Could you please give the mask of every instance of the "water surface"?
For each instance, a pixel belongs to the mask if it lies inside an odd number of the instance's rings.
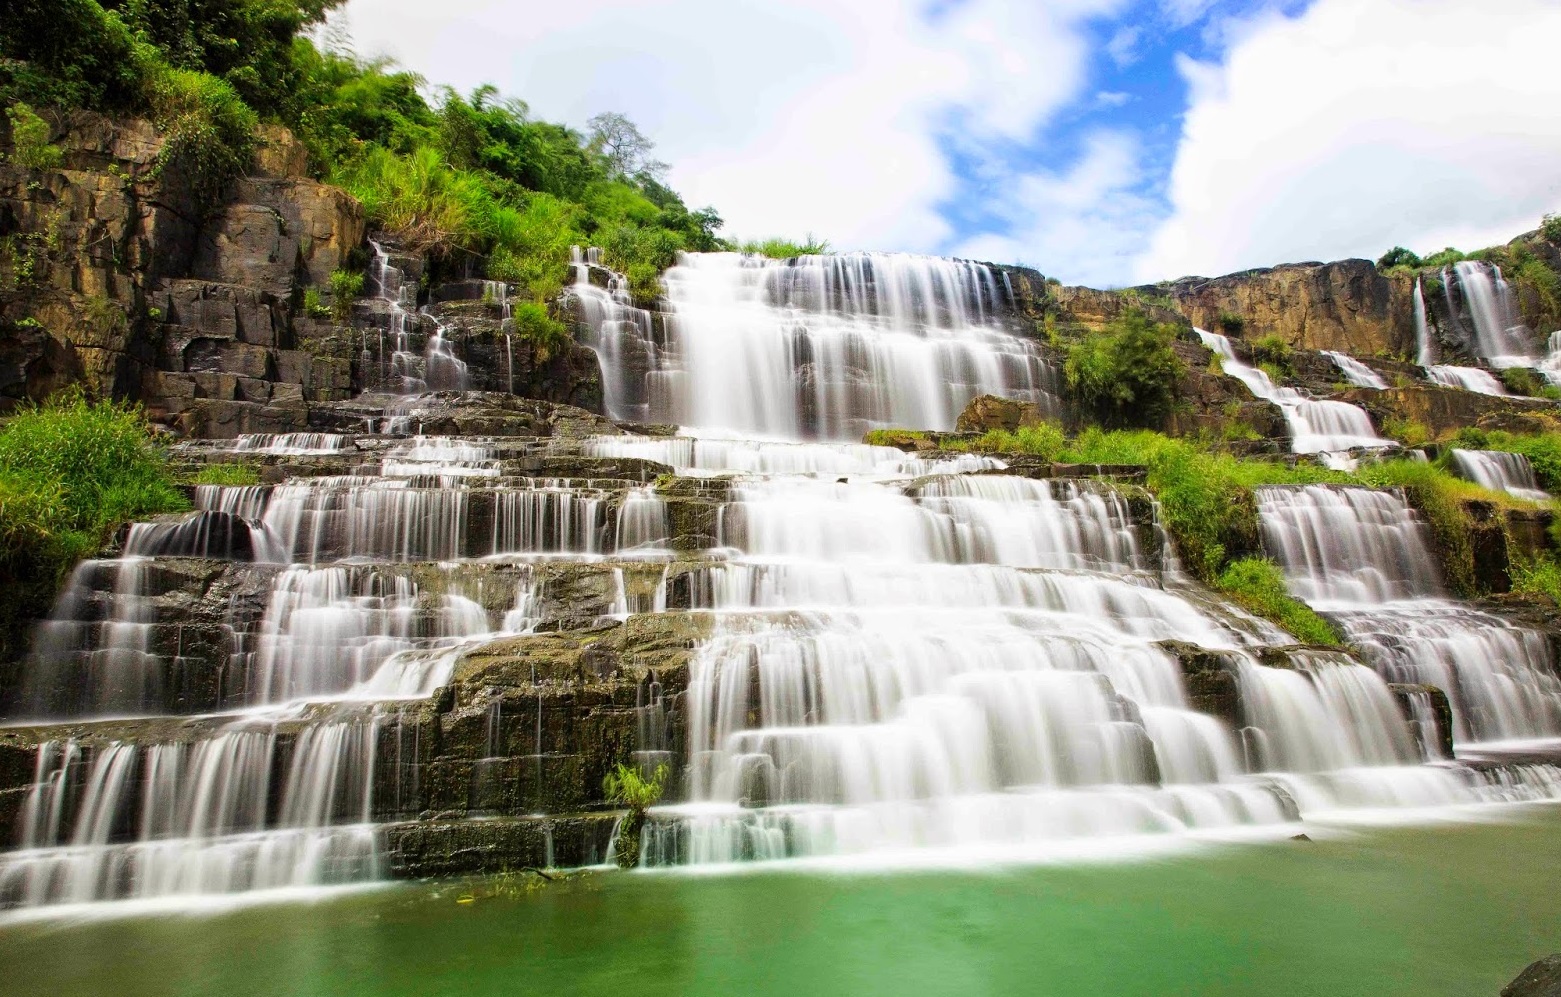
[[[1493,997],[1528,961],[1561,948],[1561,807],[1528,808],[1506,822],[1347,831],[1317,841],[1235,846],[1139,863],[960,872],[835,875],[789,871],[720,875],[595,873],[498,898],[459,903],[470,883],[408,884],[307,903],[264,904],[218,914],[14,923],[0,928],[0,989],[13,996],[258,995],[742,994],[968,995],[1392,995]]]

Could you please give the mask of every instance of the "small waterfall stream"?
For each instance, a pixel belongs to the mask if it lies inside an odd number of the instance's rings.
[[[1417,342],[1417,360],[1432,383],[1495,396],[1504,396],[1506,392],[1501,383],[1489,371],[1475,367],[1437,364],[1423,288],[1423,281],[1417,276],[1413,294],[1413,310]],[[1447,274],[1444,270],[1443,281],[1447,281]]]
[[[1311,399],[1292,388],[1275,385],[1265,371],[1241,361],[1227,337],[1197,328],[1199,339],[1220,358],[1223,371],[1243,382],[1255,396],[1278,406],[1284,414],[1292,436],[1292,450],[1297,453],[1324,455],[1326,461],[1333,464],[1348,463],[1344,452],[1354,448],[1384,449],[1398,445],[1392,441],[1379,437],[1364,409],[1345,402]]]

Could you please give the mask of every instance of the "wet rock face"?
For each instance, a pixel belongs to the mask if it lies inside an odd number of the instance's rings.
[[[1524,433],[1551,431],[1561,426],[1555,404],[1545,400],[1495,396],[1435,385],[1415,385],[1384,390],[1354,389],[1337,396],[1342,400],[1365,407],[1379,424],[1391,419],[1417,423],[1425,427],[1433,438],[1445,436],[1470,426]]]
[[[1044,421],[1044,417],[1038,406],[1033,403],[1002,398],[991,395],[980,395],[970,401],[957,419],[956,431],[962,433],[982,433],[994,430],[1014,431],[1021,427],[1038,425]]]
[[[1303,263],[1249,271],[1211,279],[1190,277],[1150,289],[1168,296],[1193,325],[1218,332],[1221,315],[1237,315],[1254,335],[1278,335],[1295,348],[1338,350],[1361,356],[1385,354],[1414,355],[1415,343],[1411,281],[1383,276],[1369,260],[1346,260],[1329,263]]]
[[[1454,719],[1450,700],[1445,691],[1431,685],[1389,683],[1388,688],[1410,728],[1411,737],[1418,743],[1437,745],[1439,757],[1450,759],[1454,757]],[[1429,702],[1434,730],[1421,731],[1415,710],[1415,700],[1418,697]]]

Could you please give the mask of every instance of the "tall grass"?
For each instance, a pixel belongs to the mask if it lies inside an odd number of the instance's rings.
[[[809,233],[802,242],[781,238],[745,241],[737,246],[740,252],[784,260],[807,255],[820,255],[830,252],[830,245],[827,241],[818,239]]]
[[[11,581],[4,605],[0,607],[0,659],[18,652],[23,621],[45,615],[62,576],[75,562],[100,547],[122,521],[189,508],[185,498],[172,481],[163,451],[154,442],[140,410],[109,402],[93,404],[74,391],[14,416],[0,428],[0,574]]]
[[[336,173],[332,180],[361,201],[369,218],[379,227],[395,232],[409,250],[444,254],[457,249],[476,251],[487,248],[496,236],[498,205],[477,174],[451,168],[438,148],[424,147],[402,156],[376,146]]]

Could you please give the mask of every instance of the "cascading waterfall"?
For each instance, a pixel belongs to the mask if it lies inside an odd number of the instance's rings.
[[[1535,361],[1532,334],[1519,315],[1514,297],[1499,268],[1486,262],[1470,260],[1454,264],[1457,288],[1465,306],[1473,332],[1471,345],[1476,354],[1498,369],[1517,366],[1533,366]],[[1457,317],[1459,311],[1453,304],[1453,283],[1448,282],[1449,313]]]
[[[591,267],[579,264],[576,288],[611,388],[609,411],[616,417],[695,425],[704,430],[785,438],[856,439],[869,429],[894,425],[949,430],[968,399],[986,392],[1035,402],[1047,411],[1055,410],[1055,374],[1028,342],[1003,328],[1000,316],[1009,304],[1006,288],[992,269],[979,264],[917,256],[870,254],[803,257],[782,261],[730,253],[685,255],[665,276],[665,332],[658,346],[649,315],[631,308],[621,278],[610,277],[607,291],[593,285]]]
[[[1547,342],[1547,356],[1538,363],[1537,370],[1552,384],[1561,385],[1561,331],[1551,332]]]
[[[386,303],[387,325],[381,333],[378,356],[383,364],[383,382],[387,389],[405,394],[413,394],[427,390],[427,383],[423,376],[423,358],[412,350],[408,322],[416,319],[416,287],[407,285],[401,270],[391,264],[389,253],[377,242],[370,240],[374,257],[371,271],[378,298]],[[384,339],[388,333],[389,343]]]
[[[1335,351],[1320,351],[1331,359],[1352,386],[1380,390],[1386,389],[1388,385],[1384,379],[1369,367],[1352,357]]]
[[[1430,694],[1390,688],[1388,682],[1427,682],[1448,691],[1461,742],[1561,734],[1561,698],[1543,637],[1446,600],[1415,517],[1395,494],[1263,489],[1265,538],[1299,593],[1342,621],[1373,667],[1333,652],[1275,649],[1290,638],[1187,583],[1142,490],[1090,479],[1035,479],[983,455],[928,458],[844,440],[880,424],[947,429],[970,394],[986,390],[1052,407],[1053,372],[1003,322],[1012,296],[1001,272],[964,262],[867,255],[775,261],[729,255],[689,256],[667,276],[666,314],[636,309],[625,281],[580,252],[573,295],[584,338],[601,356],[608,409],[618,418],[691,424],[685,435],[502,440],[418,434],[431,408],[412,398],[369,420],[379,439],[322,433],[256,437],[195,452],[274,454],[293,476],[272,485],[197,488],[195,513],[128,529],[121,558],[83,562],[42,631],[29,668],[38,720],[62,723],[39,744],[14,851],[0,853],[0,903],[43,904],[180,897],[361,882],[381,874],[381,843],[373,821],[404,812],[374,790],[407,715],[460,674],[462,656],[500,636],[589,628],[678,608],[710,628],[693,652],[687,692],[664,696],[653,681],[634,692],[640,762],[671,761],[682,796],[653,810],[641,837],[647,865],[813,857],[849,862],[1040,857],[1244,832],[1293,834],[1293,821],[1354,811],[1547,798],[1561,792],[1550,768],[1527,778],[1441,760]],[[1227,370],[1266,391],[1317,450],[1384,445],[1357,408],[1293,397],[1227,356]],[[388,311],[385,384],[440,383],[447,344],[414,353],[405,327],[416,301],[377,245],[375,271]],[[478,796],[502,797],[517,731],[499,693],[466,718],[480,727],[469,780]],[[1183,655],[1217,658],[1236,694],[1226,706],[1190,694]],[[196,602],[209,617],[222,604],[221,653],[192,654],[182,625]],[[540,787],[546,746],[538,696],[533,775]],[[670,483],[646,460],[702,480]]]
[[[1347,458],[1336,456],[1355,447],[1381,449],[1397,446],[1394,442],[1378,436],[1367,413],[1360,407],[1343,402],[1309,399],[1293,388],[1275,385],[1266,372],[1241,361],[1227,337],[1200,329],[1195,329],[1202,343],[1219,357],[1225,373],[1242,381],[1255,396],[1278,406],[1284,414],[1292,436],[1292,450],[1297,453],[1331,455],[1330,463],[1343,463]]]
[[[1480,368],[1437,364],[1421,278],[1417,277],[1413,297],[1413,314],[1416,328],[1417,350],[1417,362],[1424,370],[1428,379],[1437,384],[1500,397],[1506,394],[1502,385],[1490,372]],[[1443,280],[1448,278],[1445,270]]]
[[[1448,599],[1426,536],[1426,525],[1399,494],[1349,486],[1260,487],[1258,494],[1265,549],[1285,570],[1292,593],[1336,621],[1388,681],[1429,684],[1444,690],[1452,704],[1458,743],[1561,736],[1561,680],[1557,676],[1553,654],[1544,636]]]
[[[1486,450],[1468,450],[1455,448],[1451,452],[1454,467],[1460,477],[1495,491],[1503,491],[1521,498],[1542,502],[1550,501],[1551,495],[1540,487],[1529,459],[1524,454]]]

